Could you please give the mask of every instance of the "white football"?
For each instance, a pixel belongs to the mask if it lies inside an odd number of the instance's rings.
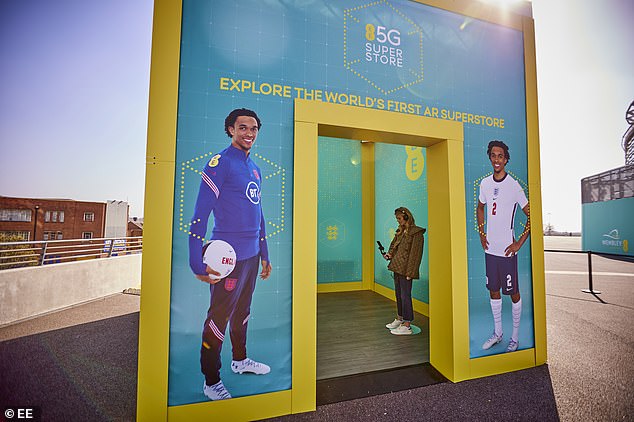
[[[220,273],[220,278],[224,278],[232,272],[236,264],[236,255],[232,246],[228,243],[222,240],[213,240],[204,246],[203,262],[212,269]],[[215,276],[209,275],[213,278]]]

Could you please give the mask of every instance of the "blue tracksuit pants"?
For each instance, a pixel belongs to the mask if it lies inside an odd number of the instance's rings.
[[[201,352],[201,370],[205,377],[207,385],[212,385],[220,381],[221,352],[227,325],[229,325],[233,356],[233,360],[242,360],[246,358],[246,336],[252,298],[258,273],[260,256],[259,255],[237,262],[233,272],[217,283],[210,286],[211,298],[206,320],[203,328]]]

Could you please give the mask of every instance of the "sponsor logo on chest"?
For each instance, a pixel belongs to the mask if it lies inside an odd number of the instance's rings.
[[[254,204],[259,204],[260,202],[260,189],[257,183],[253,181],[250,181],[247,185],[246,187],[245,194],[248,200]]]

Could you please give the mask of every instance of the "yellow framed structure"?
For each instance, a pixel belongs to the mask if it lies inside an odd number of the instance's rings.
[[[531,229],[535,348],[512,353],[470,359],[467,284],[464,166],[461,123],[370,109],[297,100],[295,108],[295,185],[294,199],[292,384],[291,390],[237,398],[225,401],[176,406],[167,406],[169,342],[171,257],[174,197],[175,158],[182,3],[178,0],[155,0],[146,167],[145,232],[139,340],[137,419],[143,421],[196,420],[213,415],[214,419],[251,420],[314,410],[316,381],[316,300],[317,142],[318,135],[420,146],[428,147],[429,202],[435,205],[429,209],[430,234],[442,232],[443,236],[429,237],[430,303],[426,313],[430,316],[430,362],[444,376],[454,382],[537,366],[546,362],[545,293],[541,205],[534,29],[531,17],[507,13],[493,7],[467,0],[422,0],[418,2],[475,18],[482,19],[522,31],[524,36],[528,156],[528,182],[531,195],[532,222]],[[372,288],[370,279],[373,273],[367,267],[358,288]],[[363,251],[365,262],[372,262],[370,248]],[[364,243],[373,245],[373,240],[364,232]],[[371,151],[366,149],[364,162],[371,161]]]

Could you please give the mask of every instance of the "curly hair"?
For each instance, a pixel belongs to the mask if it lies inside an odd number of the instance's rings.
[[[229,127],[233,127],[236,121],[239,116],[246,116],[255,118],[258,126],[258,131],[262,126],[261,121],[255,112],[251,110],[243,108],[233,110],[226,118],[225,121],[225,131],[229,138],[233,138],[229,131]]]
[[[490,157],[491,153],[493,147],[499,147],[503,149],[504,153],[504,155],[507,161],[510,161],[510,155],[508,147],[503,141],[497,140],[493,140],[489,142],[487,150],[487,156]]]

